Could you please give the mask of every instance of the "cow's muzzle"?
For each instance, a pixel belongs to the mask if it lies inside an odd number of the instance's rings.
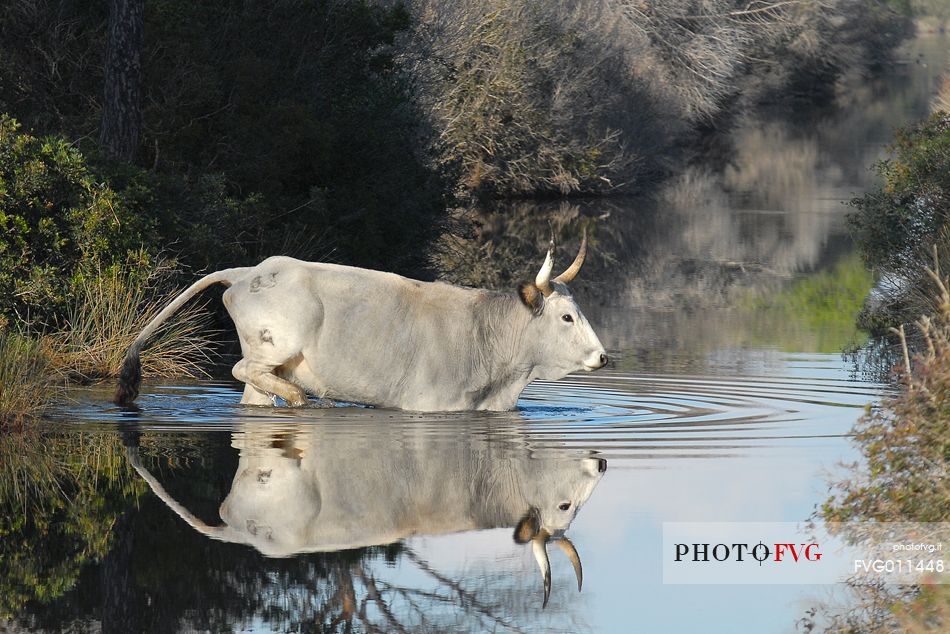
[[[585,371],[593,371],[602,368],[607,365],[609,359],[606,353],[602,351],[602,352],[592,354],[584,364]]]

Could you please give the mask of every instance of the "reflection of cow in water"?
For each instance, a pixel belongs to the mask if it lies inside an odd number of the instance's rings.
[[[561,547],[573,563],[580,590],[583,575],[577,552],[564,533],[607,469],[604,459],[565,454],[530,456],[527,448],[466,431],[462,440],[448,440],[419,435],[392,423],[386,428],[374,427],[372,439],[302,426],[294,431],[258,428],[234,434],[232,443],[241,454],[229,494],[220,507],[221,525],[210,527],[173,499],[142,465],[134,449],[130,454],[133,464],[155,493],[194,529],[214,539],[251,545],[265,555],[279,557],[308,552],[326,552],[392,543],[417,534],[438,534],[512,526],[517,543],[530,543],[544,578],[544,605],[548,599],[551,581],[546,545],[552,541]]]

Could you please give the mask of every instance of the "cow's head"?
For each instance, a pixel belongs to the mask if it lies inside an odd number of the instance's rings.
[[[585,231],[578,253],[573,262],[564,272],[552,279],[554,244],[552,240],[544,262],[533,283],[524,283],[519,286],[518,293],[522,303],[534,313],[534,334],[539,340],[534,343],[540,355],[535,360],[535,373],[540,379],[557,380],[576,370],[593,371],[606,365],[608,359],[603,346],[566,285],[573,280],[582,266],[586,255],[587,237]]]
[[[582,586],[583,574],[580,558],[573,544],[564,534],[574,519],[579,509],[588,499],[605,472],[607,464],[603,458],[583,458],[580,473],[576,468],[576,461],[554,461],[554,468],[542,468],[542,473],[534,479],[536,490],[525,492],[532,505],[514,528],[514,540],[521,544],[531,543],[534,555],[542,574],[544,587],[543,608],[547,605],[551,587],[551,574],[547,545],[553,542],[565,552],[574,567],[579,592]]]

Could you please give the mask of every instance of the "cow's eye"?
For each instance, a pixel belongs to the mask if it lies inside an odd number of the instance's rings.
[[[565,322],[569,323],[573,323],[574,321],[573,317],[569,314],[565,314],[563,315],[562,316],[562,320]]]
[[[565,511],[569,510],[571,506],[571,502],[566,502],[564,503],[563,503],[558,506],[559,510],[564,511]]]

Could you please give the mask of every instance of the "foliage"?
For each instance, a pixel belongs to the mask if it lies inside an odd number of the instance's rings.
[[[894,157],[878,163],[874,168],[884,181],[883,187],[851,202],[859,211],[851,217],[861,246],[870,264],[892,272],[928,258],[929,242],[947,221],[950,214],[950,114],[939,112],[920,124],[898,131],[890,150]]]
[[[927,272],[938,309],[933,318],[923,317],[917,324],[925,343],[924,351],[911,361],[907,356],[907,343],[901,328],[901,340],[906,354],[902,370],[903,386],[898,394],[886,400],[879,409],[870,409],[856,425],[854,439],[864,458],[861,467],[854,466],[851,478],[837,483],[833,495],[822,505],[821,516],[828,522],[868,521],[889,522],[950,522],[950,412],[950,281],[941,277],[938,270]],[[945,631],[950,621],[950,593],[946,586],[923,587],[910,594],[889,595],[868,587],[864,600],[872,602],[865,622],[840,619],[836,631],[913,632]]]
[[[3,376],[0,393],[4,418],[28,414],[49,400],[53,374],[87,378],[112,375],[132,340],[163,303],[178,280],[170,264],[155,264],[155,220],[141,211],[142,190],[127,184],[122,194],[99,182],[81,154],[61,137],[38,138],[24,132],[16,121],[0,115],[0,318],[7,322],[15,320],[26,335],[4,333],[0,353]],[[144,356],[146,372],[195,376],[207,345],[207,319],[201,320],[199,311],[190,307]]]
[[[410,99],[412,85],[395,63],[392,46],[396,34],[408,26],[408,14],[401,4],[286,0],[270,3],[195,3],[184,0],[163,0],[145,4],[143,132],[136,164],[131,166],[95,161],[99,176],[110,184],[128,210],[153,223],[161,248],[194,269],[249,263],[279,253],[310,259],[330,257],[352,264],[423,274],[428,270],[424,247],[436,236],[445,205],[438,173],[430,170],[421,151],[427,132]],[[42,2],[4,5],[0,12],[0,105],[31,128],[75,138],[88,155],[96,157],[105,24],[103,7]]]
[[[107,268],[121,260],[127,251],[136,248],[148,231],[148,224],[141,217],[126,210],[113,190],[98,183],[87,167],[81,154],[61,137],[37,138],[23,132],[17,122],[0,114],[0,314],[8,318],[16,317],[26,324],[50,324],[66,304],[72,281],[84,271]]]
[[[555,274],[567,267],[576,252],[576,245],[583,230],[587,230],[589,241],[589,252],[583,275],[571,285],[575,289],[592,278],[593,260],[605,257],[596,230],[596,222],[582,216],[577,205],[565,202],[555,202],[539,214],[537,203],[523,202],[500,206],[499,210],[490,214],[478,214],[457,209],[455,218],[459,227],[440,242],[434,256],[437,268],[443,272],[443,278],[453,283],[483,288],[514,291],[521,282],[535,279],[552,235],[556,240],[555,267],[561,267]]]
[[[408,27],[408,14],[398,2],[387,8],[366,2],[335,3],[286,0],[268,5],[232,2],[213,6],[172,0],[148,6],[145,25],[162,44],[152,59],[148,91],[156,101],[143,113],[148,130],[143,146],[155,148],[152,158],[173,173],[198,173],[200,189],[217,188],[246,203],[210,228],[225,231],[211,240],[225,245],[251,238],[253,259],[281,252],[314,260],[329,253],[352,264],[420,273],[427,267],[421,249],[434,237],[444,205],[440,185],[416,151],[418,137],[426,135],[409,101],[410,84],[395,65],[391,45],[397,32]],[[183,218],[185,224],[219,217],[214,209]]]
[[[590,0],[571,2],[415,0],[412,4],[415,23],[403,45],[410,73],[420,82],[418,98],[440,136],[436,149],[440,162],[456,167],[459,191],[501,197],[614,191],[641,185],[665,170],[678,142],[686,144],[705,131],[724,126],[739,112],[766,102],[833,98],[836,80],[848,71],[878,65],[909,32],[910,21],[880,0],[772,1],[753,4],[731,0],[642,2]]]
[[[874,168],[884,181],[881,187],[851,202],[857,211],[849,217],[857,240],[869,264],[878,270],[883,281],[879,307],[865,317],[865,322],[882,326],[914,318],[932,311],[927,299],[933,295],[926,289],[930,281],[922,273],[931,257],[932,249],[936,245],[942,260],[950,251],[950,113],[938,112],[920,124],[898,131],[891,152],[893,156],[878,163]]]
[[[810,275],[794,282],[789,287],[774,293],[751,295],[740,303],[743,312],[753,318],[752,334],[762,333],[760,344],[786,346],[789,350],[802,351],[838,352],[860,346],[866,338],[855,326],[855,320],[873,283],[873,277],[865,267],[859,256],[855,254],[841,260],[830,270]]]
[[[118,435],[98,433],[48,433],[29,426],[24,432],[0,435],[0,619],[8,619],[21,614],[24,607],[33,602],[46,604],[67,593],[77,582],[84,566],[106,556],[113,540],[112,528],[129,501],[144,492],[144,483],[132,479],[124,457],[117,448]]]
[[[37,414],[47,407],[54,393],[55,387],[52,383],[48,369],[50,362],[45,342],[38,341],[0,327],[0,429],[6,426],[19,426],[27,416]]]
[[[855,430],[855,440],[866,460],[866,471],[860,479],[841,483],[836,494],[823,505],[823,515],[827,520],[844,522],[854,520],[937,522],[950,521],[950,483],[946,477],[950,469],[950,292],[938,273],[930,272],[931,283],[937,285],[937,303],[940,309],[933,318],[924,317],[917,323],[926,345],[910,370],[906,360],[903,368],[904,388],[898,395],[885,401],[880,409],[870,411],[861,420]]]
[[[596,31],[596,18],[581,18],[589,6],[570,9],[520,0],[493,2],[475,0],[461,3],[415,2],[418,29],[406,45],[413,75],[421,77],[423,103],[440,135],[436,151],[440,162],[456,168],[461,190],[506,196],[608,191],[616,185],[609,178],[627,174],[640,158],[634,147],[645,148],[656,134],[646,126],[640,126],[641,142],[631,143],[632,125],[650,118],[649,95],[629,76],[622,51]],[[634,102],[637,107],[623,120],[612,116]]]

